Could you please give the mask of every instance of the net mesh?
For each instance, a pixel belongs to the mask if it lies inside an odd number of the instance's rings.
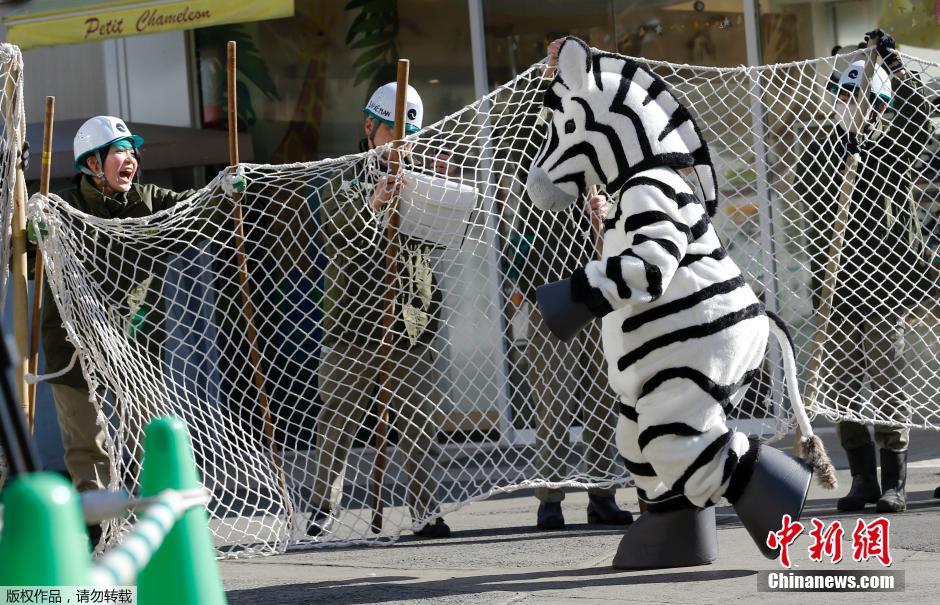
[[[22,93],[23,87],[23,65],[21,52],[18,47],[4,43],[0,45],[0,83],[2,83],[2,96],[0,96],[0,111],[3,117],[2,133],[0,133],[0,177],[2,181],[0,188],[0,223],[2,229],[0,258],[3,262],[0,268],[0,300],[6,300],[10,264],[13,204],[13,194],[15,183],[16,167],[22,143],[20,129],[24,126],[23,103]]]
[[[214,497],[208,508],[219,555],[233,557],[280,552],[293,547],[391,540],[471,501],[524,487],[611,486],[630,482],[612,448],[615,396],[609,391],[596,327],[566,345],[551,338],[534,309],[534,286],[566,276],[599,253],[586,211],[577,205],[557,215],[533,211],[524,194],[525,173],[546,135],[540,100],[548,81],[537,64],[483,99],[407,138],[401,186],[388,179],[388,148],[313,163],[238,166],[169,208],[143,218],[108,220],[80,213],[56,195],[31,198],[28,213],[48,226],[41,242],[54,297],[112,441],[112,487],[137,488],[142,420],[157,414],[176,413],[190,428],[199,469]],[[824,287],[816,266],[830,254],[832,221],[810,198],[813,180],[839,171],[801,164],[833,130],[830,79],[860,53],[783,65],[718,69],[644,61],[694,114],[710,146],[720,184],[720,208],[714,222],[726,246],[766,305],[784,318],[794,335],[799,367],[819,378],[813,409],[827,417],[938,428],[937,337],[931,255],[939,242],[936,135],[932,121],[939,66],[905,56],[907,67],[919,72],[926,100],[909,116],[889,109],[881,137],[898,136],[892,125],[916,119],[920,129],[899,144],[910,156],[873,158],[888,167],[887,179],[864,184],[872,198],[852,203],[828,326],[814,311]],[[762,372],[730,422],[769,441],[791,428],[779,354],[772,348]],[[900,270],[918,286],[866,292],[867,262]],[[388,426],[387,465],[379,472],[384,515],[380,532],[373,532],[377,432]],[[387,236],[389,188],[400,202],[400,233],[392,247]],[[896,310],[887,321],[871,302],[880,295]],[[395,303],[388,339],[384,320],[389,286]],[[107,534],[114,540],[127,528],[127,521],[114,521]],[[883,221],[888,228],[862,232],[866,220]],[[308,534],[311,514],[320,522]]]
[[[3,88],[0,92],[0,115],[3,119],[0,135],[0,301],[6,301],[11,261],[11,240],[13,224],[13,199],[15,184],[16,168],[22,143],[20,130],[25,127],[22,96],[23,86],[23,65],[21,52],[18,47],[0,42],[0,84]],[[7,467],[3,452],[0,450],[0,487],[4,483]]]

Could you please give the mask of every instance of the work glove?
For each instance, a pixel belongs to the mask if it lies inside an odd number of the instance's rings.
[[[867,33],[865,38],[866,44],[872,39],[876,39],[875,46],[877,51],[882,60],[883,64],[893,76],[900,72],[904,72],[904,65],[896,49],[896,43],[894,38],[880,29],[876,29]]]
[[[38,244],[38,239],[36,223],[30,219],[27,223],[26,227],[27,231],[27,240],[29,244],[34,245]],[[43,222],[38,222],[38,233],[41,234],[44,240],[48,235],[48,230],[46,226]]]

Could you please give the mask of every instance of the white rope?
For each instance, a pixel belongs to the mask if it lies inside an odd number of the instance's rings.
[[[87,524],[96,523],[123,515],[128,510],[143,511],[161,501],[162,493],[148,498],[130,498],[126,492],[106,490],[94,490],[81,493],[83,515]],[[204,487],[195,489],[178,491],[184,508],[205,504],[210,501],[211,495]]]
[[[27,372],[25,374],[25,381],[29,384],[33,384],[54,379],[63,376],[72,370],[78,360],[79,353],[77,348],[73,353],[68,364],[62,369],[58,371],[46,374],[42,374],[38,375]]]
[[[92,571],[91,585],[102,586],[134,585],[140,571],[147,565],[177,521],[191,508],[204,505],[209,501],[208,494],[201,490],[190,490],[190,492],[181,492],[174,490],[166,490],[152,498],[136,501],[137,507],[146,503],[145,512],[134,525],[133,530],[123,538],[120,544],[110,549],[96,562]]]
[[[143,426],[148,418],[169,412],[183,418],[189,428],[202,477],[215,496],[207,507],[220,556],[242,557],[322,544],[384,543],[470,502],[525,487],[625,485],[631,480],[617,462],[608,466],[584,453],[604,448],[583,425],[611,426],[615,407],[595,332],[573,347],[532,344],[540,328],[502,301],[525,299],[529,286],[560,279],[595,256],[593,236],[581,205],[552,216],[531,210],[524,195],[525,172],[546,135],[540,100],[547,84],[537,64],[484,98],[407,137],[407,173],[444,182],[437,190],[466,193],[469,207],[409,192],[406,227],[416,239],[425,228],[455,229],[412,246],[403,234],[399,257],[399,280],[394,285],[397,308],[407,308],[409,335],[425,345],[389,359],[398,382],[391,405],[400,441],[390,452],[384,491],[388,498],[382,534],[372,535],[370,486],[375,454],[367,427],[371,424],[383,309],[386,212],[367,209],[383,175],[386,148],[316,162],[275,165],[244,164],[224,171],[191,197],[151,216],[113,220],[83,214],[56,195],[31,197],[27,212],[50,227],[39,243],[49,268],[48,279],[69,340],[82,352],[81,365],[115,446],[111,453],[115,482],[132,494],[137,487]],[[804,374],[815,318],[810,268],[820,249],[813,232],[824,226],[797,192],[797,164],[809,147],[834,129],[828,80],[859,53],[777,65],[719,69],[646,61],[694,116],[709,146],[722,192],[714,227],[752,288],[777,282],[776,307],[794,337],[795,373]],[[797,423],[807,429],[810,414],[862,422],[940,428],[940,326],[925,319],[898,340],[905,364],[899,388],[912,404],[909,415],[897,415],[876,392],[837,392],[837,382],[824,372],[816,405],[791,411],[772,404],[785,387],[770,378],[785,373],[769,362],[729,422],[767,441],[781,438]],[[240,193],[253,316],[249,327],[240,274],[231,195]],[[337,518],[327,533],[308,537],[304,513],[331,505]],[[764,230],[756,208],[773,204],[775,263],[765,263]],[[557,464],[544,468],[535,434],[558,435]],[[940,65],[905,56],[927,85],[939,90]],[[835,317],[829,334],[850,341],[856,325]],[[411,511],[401,495],[409,492],[434,499],[426,510]],[[755,148],[751,121],[756,114],[766,119],[762,148]],[[807,176],[836,174],[841,167],[825,164]],[[912,177],[899,168],[890,181],[909,184]],[[836,367],[829,345],[821,367]],[[421,467],[419,486],[404,469]],[[119,518],[109,535],[121,535],[126,520]],[[853,213],[872,212],[871,204],[857,204]],[[616,461],[612,448],[596,458]],[[874,332],[885,337],[892,329],[878,325]],[[840,273],[839,284],[851,284],[851,275]],[[323,469],[344,469],[325,479]],[[406,398],[409,383],[419,392]],[[269,401],[267,418],[259,402]]]

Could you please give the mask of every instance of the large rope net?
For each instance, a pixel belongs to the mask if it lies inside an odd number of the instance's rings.
[[[582,206],[555,215],[535,211],[524,194],[525,174],[546,133],[540,98],[549,81],[537,64],[491,94],[406,139],[400,187],[389,185],[389,147],[307,164],[237,166],[170,208],[141,219],[106,220],[83,214],[55,195],[32,197],[27,212],[49,230],[41,242],[54,299],[111,439],[113,487],[137,488],[143,421],[157,414],[177,414],[190,428],[200,473],[214,496],[208,508],[220,557],[267,554],[303,546],[389,541],[469,502],[525,487],[629,485],[613,448],[615,396],[609,391],[596,326],[564,344],[549,335],[534,306],[534,286],[565,277],[599,253],[590,219]],[[848,55],[780,65],[718,69],[640,60],[663,78],[696,118],[711,148],[720,186],[717,232],[768,308],[783,316],[794,336],[799,366],[815,387],[811,409],[827,418],[938,428],[940,415],[933,253],[938,244],[937,141],[933,125],[940,67],[905,55],[924,102],[889,108],[875,138],[907,154],[900,157],[865,156],[886,170],[878,178],[854,179],[841,249],[831,249],[842,158],[820,152],[820,144],[835,133],[830,78],[866,52]],[[791,430],[779,351],[771,346],[763,373],[730,418],[731,424],[769,441]],[[400,208],[398,237],[388,239],[389,205],[374,202],[391,186]],[[387,430],[387,464],[377,464],[376,434]],[[385,508],[380,529],[372,523],[377,490]],[[311,513],[321,518],[320,535],[307,535]],[[117,540],[129,524],[115,521],[107,534]],[[823,319],[817,311],[827,300],[831,309]]]
[[[0,134],[0,301],[5,301],[8,288],[12,253],[11,243],[14,205],[13,200],[16,178],[16,169],[22,144],[21,130],[25,128],[23,100],[23,63],[20,49],[12,44],[0,43],[0,115],[3,119]],[[4,454],[0,450],[0,485],[2,487],[7,470]],[[0,346],[7,346],[4,342]]]
[[[0,133],[0,189],[0,246],[0,300],[6,300],[10,264],[13,209],[13,194],[15,187],[16,170],[22,143],[21,129],[25,128],[23,102],[23,60],[19,48],[13,45],[0,43],[0,110],[3,121]]]

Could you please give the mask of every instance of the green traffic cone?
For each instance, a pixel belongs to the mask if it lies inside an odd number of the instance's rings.
[[[208,526],[208,517],[204,508],[198,507],[189,510],[179,519],[149,563],[138,575],[138,605],[163,605],[167,603],[182,605],[224,605],[226,600]],[[187,490],[201,488],[186,426],[176,417],[164,417],[152,420],[146,430],[141,482],[141,497],[155,496],[164,489]]]
[[[79,496],[70,483],[56,473],[35,473],[17,477],[3,490],[3,528],[0,537],[0,586],[52,586],[89,585],[92,565]]]

